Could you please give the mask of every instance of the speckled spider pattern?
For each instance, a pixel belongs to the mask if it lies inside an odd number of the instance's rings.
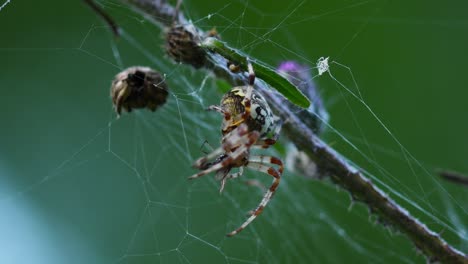
[[[251,155],[251,149],[260,148],[266,149],[275,144],[279,136],[282,123],[280,119],[273,114],[267,102],[262,95],[254,89],[255,75],[252,65],[248,63],[249,77],[249,85],[234,87],[222,97],[220,105],[212,105],[207,109],[221,113],[223,117],[221,129],[222,137],[221,146],[205,156],[198,159],[193,166],[201,171],[193,175],[188,179],[195,179],[215,171],[216,179],[221,181],[220,193],[223,191],[226,180],[240,177],[243,173],[245,167],[264,173],[273,177],[273,182],[266,192],[256,209],[250,211],[250,215],[240,227],[233,231],[227,234],[227,236],[233,236],[240,232],[246,227],[259,215],[260,215],[271,199],[278,187],[283,169],[283,164],[281,160],[275,157],[262,155]],[[237,172],[231,173],[233,168],[238,168]]]

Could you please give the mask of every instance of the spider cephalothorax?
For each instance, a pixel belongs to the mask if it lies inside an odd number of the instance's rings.
[[[255,148],[267,148],[276,143],[281,127],[281,122],[279,118],[274,116],[268,104],[261,94],[253,89],[255,77],[252,66],[249,63],[249,85],[236,87],[233,88],[222,97],[220,105],[213,105],[207,109],[216,111],[222,114],[224,118],[222,123],[221,132],[222,135],[221,146],[205,156],[200,158],[194,163],[194,167],[202,171],[190,177],[189,179],[197,178],[212,172],[216,172],[216,178],[222,181],[220,191],[223,190],[226,180],[239,177],[243,174],[243,168],[245,167],[268,174],[274,178],[273,182],[256,209],[252,211],[250,216],[240,227],[228,234],[228,236],[232,236],[240,232],[249,224],[261,213],[272,197],[278,187],[283,169],[283,165],[281,160],[275,157],[260,155],[251,155],[250,149]],[[238,168],[238,172],[230,173],[233,168]],[[277,169],[273,167],[277,165]]]

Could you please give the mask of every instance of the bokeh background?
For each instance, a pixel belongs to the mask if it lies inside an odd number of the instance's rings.
[[[425,260],[405,237],[377,223],[364,206],[352,203],[348,194],[326,181],[309,180],[287,170],[276,196],[262,216],[234,239],[223,235],[238,226],[261,198],[262,192],[239,181],[231,181],[222,195],[218,195],[218,184],[211,175],[192,183],[185,180],[194,172],[190,163],[203,154],[200,147],[205,140],[215,147],[219,141],[219,117],[202,109],[219,101],[221,94],[215,80],[205,72],[174,63],[163,54],[161,30],[117,1],[101,1],[101,5],[112,15],[123,29],[123,37],[115,39],[105,24],[81,1],[12,1],[0,11],[0,220],[0,263],[339,263],[352,261],[359,263],[421,263]],[[346,68],[331,65],[332,74],[353,92],[362,94],[363,99],[391,132],[375,119],[370,111],[327,75],[315,78],[331,117],[325,140],[349,159],[371,174],[374,181],[414,215],[460,250],[468,252],[468,189],[438,179],[433,170],[444,167],[468,173],[468,91],[467,87],[468,5],[465,1],[294,1],[290,3],[276,1],[266,4],[261,1],[187,1],[182,8],[196,25],[207,30],[215,27],[225,41],[273,67],[283,60],[293,59],[312,66],[323,55],[350,67],[353,77]],[[172,92],[168,104],[156,112],[138,111],[115,118],[109,96],[110,81],[120,69],[135,65],[149,65],[166,74]],[[245,177],[259,179],[268,185],[270,179],[255,172],[247,172]],[[281,147],[269,152],[285,157],[285,150]],[[353,143],[358,151],[349,146],[342,137]],[[289,142],[283,137],[279,145],[284,146]]]

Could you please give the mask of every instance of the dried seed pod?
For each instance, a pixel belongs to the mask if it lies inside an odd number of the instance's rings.
[[[196,31],[198,30],[191,24],[186,25],[174,25],[167,30],[166,37],[166,51],[176,62],[180,62],[193,65],[195,68],[199,68],[203,66],[205,62],[205,53],[203,49],[199,47],[200,40],[199,36],[201,35]]]
[[[167,30],[166,35],[166,51],[176,62],[180,62],[192,65],[196,68],[202,67],[205,63],[206,56],[205,52],[199,45],[201,41],[200,36],[205,37],[215,37],[219,38],[218,32],[214,28],[209,31],[205,33],[198,31],[193,24],[183,24],[185,25],[174,24]]]
[[[160,73],[148,67],[143,67],[137,66],[128,68],[116,75],[112,83],[111,90],[111,97],[117,114],[120,115],[122,108],[129,112],[133,109],[147,108],[153,111],[165,103],[168,95],[168,88],[163,77]]]

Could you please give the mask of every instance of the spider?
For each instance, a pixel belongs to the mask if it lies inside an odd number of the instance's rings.
[[[211,110],[221,113],[224,117],[221,128],[222,135],[221,146],[205,156],[196,160],[193,166],[201,171],[193,175],[188,179],[195,179],[213,172],[217,173],[215,178],[221,181],[220,193],[223,190],[226,180],[236,178],[242,175],[245,167],[268,174],[274,178],[272,184],[266,192],[256,209],[249,212],[249,216],[241,226],[235,230],[227,234],[227,236],[233,236],[240,232],[254,220],[263,210],[274,194],[280,182],[280,178],[283,171],[283,164],[281,160],[275,157],[262,155],[251,155],[250,150],[254,148],[261,148],[265,149],[276,143],[280,132],[282,123],[280,119],[274,115],[264,97],[253,88],[255,80],[255,74],[252,66],[249,61],[248,65],[249,77],[249,85],[234,87],[222,97],[220,105],[215,105],[209,106],[207,110]],[[238,172],[230,173],[233,168],[238,168]],[[273,168],[276,164],[277,169]]]

